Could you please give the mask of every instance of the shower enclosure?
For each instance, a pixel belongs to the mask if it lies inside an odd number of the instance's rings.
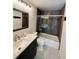
[[[57,37],[60,33],[62,20],[62,16],[41,16],[37,17],[37,32],[49,34],[53,35],[57,35]]]

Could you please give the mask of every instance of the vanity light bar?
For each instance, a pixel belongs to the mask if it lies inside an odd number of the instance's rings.
[[[27,6],[31,7],[29,4],[22,0],[18,0],[23,3]]]
[[[19,0],[13,0],[13,8],[21,11],[26,12],[28,13],[31,9],[28,4],[27,6],[25,1],[25,3],[20,1],[21,0],[17,1]]]

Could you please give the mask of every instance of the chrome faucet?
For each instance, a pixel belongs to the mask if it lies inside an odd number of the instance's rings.
[[[18,40],[16,39],[20,40],[20,35],[19,37],[16,33],[15,35],[15,42]]]

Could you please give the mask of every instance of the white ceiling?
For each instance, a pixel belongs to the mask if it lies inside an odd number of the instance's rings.
[[[28,1],[38,8],[44,10],[59,10],[64,6],[65,2],[65,0],[28,0]]]

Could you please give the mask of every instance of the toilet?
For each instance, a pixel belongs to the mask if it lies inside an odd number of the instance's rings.
[[[41,37],[40,36],[37,40],[38,45],[40,46],[44,45],[45,41],[44,39],[46,38]]]
[[[37,48],[41,50],[43,50],[43,46],[45,45],[45,41],[44,38],[40,37],[37,39],[38,47]]]
[[[37,39],[37,42],[38,46],[37,47],[37,51],[36,55],[34,59],[43,59],[44,53],[43,55],[44,51],[44,48],[43,48],[45,44],[44,38],[40,37]]]

